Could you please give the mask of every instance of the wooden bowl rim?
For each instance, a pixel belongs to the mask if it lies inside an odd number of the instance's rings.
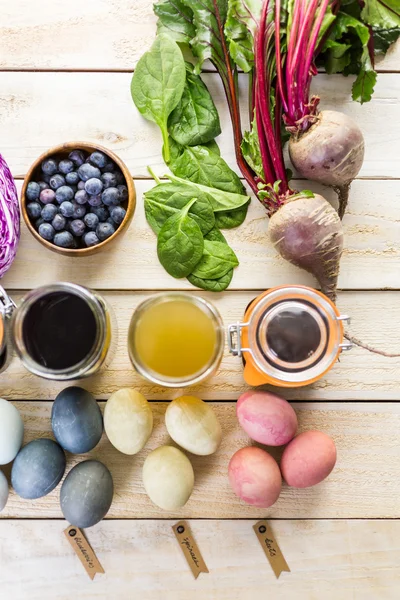
[[[111,150],[103,146],[89,142],[78,141],[74,142],[67,142],[56,146],[41,154],[34,162],[28,170],[25,177],[21,191],[21,211],[25,222],[30,232],[43,246],[52,251],[66,256],[79,257],[92,255],[102,250],[106,245],[115,241],[116,237],[128,227],[133,217],[136,206],[136,191],[132,176],[128,168],[122,160]],[[128,190],[128,196],[126,214],[124,219],[114,233],[108,238],[95,246],[84,248],[79,248],[73,249],[60,247],[42,238],[35,229],[26,210],[26,191],[28,183],[32,180],[33,174],[43,161],[48,158],[57,154],[70,152],[73,150],[97,150],[104,153],[118,165],[124,176]]]

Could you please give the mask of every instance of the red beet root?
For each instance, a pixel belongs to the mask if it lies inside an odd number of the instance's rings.
[[[270,239],[283,258],[314,275],[320,284],[322,292],[335,302],[336,298],[336,289],[339,271],[339,265],[343,247],[343,234],[341,222],[337,213],[329,203],[321,196],[317,194],[313,197],[296,197],[292,200],[287,201],[270,219],[269,230]]]

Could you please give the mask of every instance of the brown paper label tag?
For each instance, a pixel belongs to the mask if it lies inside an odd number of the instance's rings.
[[[185,521],[178,521],[172,528],[184,554],[187,562],[192,571],[193,574],[196,580],[200,573],[209,573],[208,569],[203,559],[199,549],[194,539],[189,526]]]
[[[83,565],[89,577],[93,580],[96,574],[100,573],[104,574],[105,572],[97,558],[92,548],[85,537],[82,531],[78,528],[70,525],[64,532],[67,539]]]
[[[277,580],[282,572],[290,572],[290,569],[276,541],[271,528],[267,520],[261,520],[253,526],[253,528],[274,572]]]

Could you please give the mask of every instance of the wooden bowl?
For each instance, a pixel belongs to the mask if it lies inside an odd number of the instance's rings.
[[[127,167],[121,159],[111,151],[104,147],[87,142],[68,142],[61,145],[57,146],[42,154],[34,163],[28,171],[23,184],[21,195],[21,209],[23,217],[28,228],[32,235],[45,247],[59,254],[76,257],[89,256],[101,251],[112,244],[120,234],[126,230],[133,217],[136,205],[136,193],[134,183],[131,175]],[[128,200],[120,204],[126,211],[125,218],[118,227],[113,235],[95,246],[73,249],[60,247],[42,238],[38,233],[34,227],[27,212],[26,207],[27,202],[26,193],[27,186],[30,181],[39,181],[41,173],[41,165],[44,160],[51,158],[55,158],[59,160],[63,158],[67,158],[69,153],[74,150],[81,150],[90,153],[96,150],[101,152],[108,156],[120,169],[125,179],[128,190]]]

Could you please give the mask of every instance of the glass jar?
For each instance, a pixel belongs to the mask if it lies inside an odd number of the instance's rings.
[[[228,331],[228,340],[230,352],[237,356],[242,356],[244,363],[244,379],[250,385],[255,386],[266,384],[284,387],[296,387],[308,385],[318,380],[330,370],[342,351],[350,349],[353,345],[343,341],[344,337],[343,321],[349,320],[348,316],[340,314],[336,306],[323,294],[311,288],[300,286],[283,286],[268,290],[252,301],[245,311],[244,322],[230,325]]]
[[[161,386],[179,388],[199,383],[215,373],[222,359],[225,342],[225,336],[222,319],[216,308],[209,302],[198,296],[177,292],[170,292],[157,295],[141,303],[133,313],[128,334],[128,349],[131,362],[138,373],[153,383]]]
[[[0,286],[0,373],[6,369],[10,361],[11,355],[9,347],[9,324],[15,305],[2,286]]]
[[[14,309],[11,325],[11,336],[13,345],[17,354],[26,368],[32,373],[47,379],[64,381],[91,376],[99,370],[110,356],[111,341],[116,344],[116,328],[109,307],[101,296],[85,287],[73,283],[60,282],[35,289],[29,292],[23,297],[19,306]]]

